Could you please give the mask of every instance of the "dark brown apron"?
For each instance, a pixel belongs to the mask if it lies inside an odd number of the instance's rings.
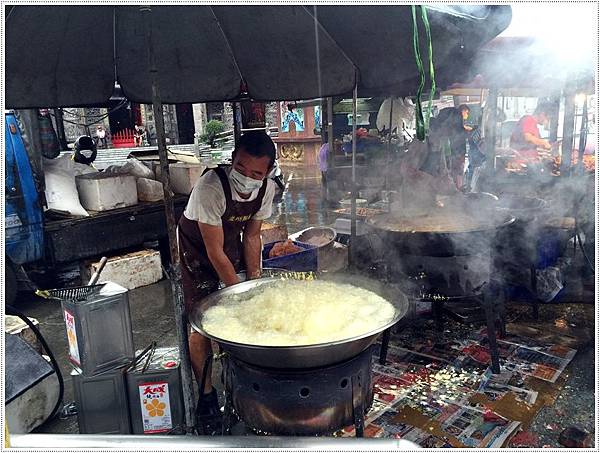
[[[197,221],[188,219],[182,214],[178,224],[178,237],[180,258],[182,265],[182,281],[186,311],[188,313],[194,303],[218,289],[219,279],[218,274],[209,260],[205,245]],[[218,168],[206,170],[216,172],[221,182],[225,197],[226,205],[225,211],[221,218],[224,237],[224,251],[238,273],[245,268],[241,235],[248,221],[260,210],[266,189],[267,180],[265,180],[255,200],[247,202],[241,202],[233,200],[228,177],[224,169]]]

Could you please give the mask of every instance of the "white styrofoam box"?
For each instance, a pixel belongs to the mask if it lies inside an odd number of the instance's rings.
[[[138,201],[136,178],[130,175],[109,174],[103,172],[80,175],[76,177],[77,187],[81,203],[85,209],[96,211],[102,211],[135,205]]]
[[[175,193],[189,195],[198,179],[199,179],[206,167],[206,166],[199,164],[185,163],[179,162],[170,165],[169,168],[171,187]]]
[[[138,197],[139,201],[158,201],[164,199],[164,193],[163,188],[161,182],[150,179],[144,178],[137,178],[137,187]]]
[[[120,256],[110,257],[99,277],[99,282],[113,282],[129,290],[158,282],[162,277],[162,271],[160,253],[159,251],[148,249],[139,251]],[[87,271],[91,276],[95,272],[98,266],[99,262],[89,264]]]

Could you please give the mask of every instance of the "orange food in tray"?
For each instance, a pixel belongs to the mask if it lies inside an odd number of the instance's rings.
[[[302,248],[296,245],[289,239],[285,241],[277,243],[272,247],[269,253],[269,258],[272,258],[284,256],[299,252],[303,250]]]
[[[596,159],[594,154],[585,154],[583,157],[583,163],[584,171],[587,172],[593,173],[595,170]],[[553,163],[555,172],[559,172],[561,164],[561,156],[556,156]],[[574,152],[572,155],[572,159],[571,163],[573,167],[578,164],[578,153]]]

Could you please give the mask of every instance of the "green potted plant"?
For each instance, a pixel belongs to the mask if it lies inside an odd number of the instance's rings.
[[[204,142],[210,145],[211,149],[216,147],[216,142],[217,136],[225,131],[225,126],[223,122],[216,120],[211,120],[206,124],[205,128],[205,132],[202,134],[201,139]]]

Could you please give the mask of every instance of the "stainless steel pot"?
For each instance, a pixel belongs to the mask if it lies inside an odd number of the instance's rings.
[[[398,290],[380,282],[354,275],[323,276],[323,279],[335,282],[349,284],[373,291],[393,304],[396,310],[394,318],[386,324],[370,332],[354,337],[333,342],[303,346],[263,346],[251,345],[229,341],[207,333],[202,327],[203,314],[211,307],[218,304],[222,298],[235,294],[240,294],[260,286],[277,282],[279,278],[264,278],[248,281],[219,290],[200,301],[193,307],[190,317],[190,323],[196,331],[218,343],[222,350],[247,363],[263,367],[281,369],[296,369],[321,367],[341,362],[356,356],[374,343],[380,333],[396,324],[408,312],[408,302],[406,296]]]

